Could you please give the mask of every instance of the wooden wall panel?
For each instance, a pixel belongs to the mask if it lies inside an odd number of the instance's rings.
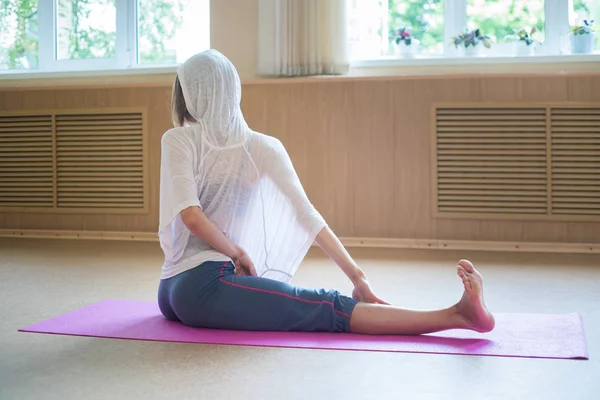
[[[390,217],[394,224],[394,236],[399,237],[406,235],[410,237],[425,237],[434,230],[433,221],[429,216],[431,212],[431,182],[429,178],[431,172],[430,143],[430,126],[431,104],[418,94],[420,90],[427,89],[418,81],[398,81],[391,86],[393,95],[394,111],[394,129],[392,133],[394,137],[394,168],[392,174],[387,174],[385,180],[388,185],[393,185],[394,191],[395,207],[390,211]],[[454,82],[446,82],[452,87]]]
[[[600,242],[600,223],[537,222],[520,220],[436,219],[432,217],[431,155],[431,106],[435,102],[542,101],[600,101],[600,76],[571,76],[539,77],[516,76],[459,78],[341,79],[284,81],[280,83],[256,82],[244,85],[242,106],[248,123],[254,130],[278,137],[284,142],[310,198],[338,234],[345,237],[419,238],[461,240],[569,242]],[[161,135],[171,126],[169,108],[170,88],[164,87],[53,90],[0,91],[0,110],[140,106],[148,108],[150,186],[150,213],[146,215],[90,215],[0,214],[0,228],[129,231],[155,232],[158,224],[158,196]]]
[[[397,105],[394,100],[392,86],[385,82],[362,82],[356,84],[352,95],[355,102],[356,111],[352,117],[352,127],[353,135],[350,139],[352,146],[352,152],[350,156],[351,174],[348,180],[349,185],[355,180],[353,219],[351,235],[356,236],[363,234],[369,237],[378,236],[389,237],[394,235],[394,226],[386,226],[393,218],[389,211],[394,209],[396,193],[393,187],[395,168],[395,146],[394,121],[393,117]],[[364,152],[368,148],[372,151]]]
[[[158,224],[158,200],[160,153],[160,137],[170,126],[170,114],[169,110],[170,88],[152,88],[68,90],[17,91],[13,92],[0,91],[0,109],[5,110],[67,109],[141,106],[147,109],[148,133],[150,198],[149,199],[149,214],[122,214],[118,215],[104,214],[85,215],[81,214],[23,214],[19,213],[7,214],[0,213],[0,228],[25,229],[51,229],[109,231],[156,231]]]

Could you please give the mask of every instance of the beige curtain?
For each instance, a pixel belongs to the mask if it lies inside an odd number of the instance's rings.
[[[349,68],[348,41],[346,17],[347,0],[259,0],[259,74],[271,76],[290,76],[335,75],[348,73]]]

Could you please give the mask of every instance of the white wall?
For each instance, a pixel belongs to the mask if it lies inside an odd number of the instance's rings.
[[[259,0],[210,0],[210,35],[211,47],[223,53],[236,67],[241,78],[245,79],[255,77],[257,73],[258,37],[258,6]]]

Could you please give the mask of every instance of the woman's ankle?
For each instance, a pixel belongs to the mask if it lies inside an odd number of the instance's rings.
[[[458,303],[449,308],[449,314],[450,324],[453,328],[450,329],[469,329],[471,323],[464,314],[460,312],[459,304]]]

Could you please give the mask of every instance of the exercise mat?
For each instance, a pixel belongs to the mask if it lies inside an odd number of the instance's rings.
[[[588,359],[587,350],[582,320],[579,314],[550,314],[496,313],[496,328],[492,332],[483,334],[469,331],[453,330],[433,334],[414,336],[403,336],[395,335],[377,336],[337,333],[236,331],[192,328],[177,322],[168,321],[161,315],[156,302],[149,302],[125,300],[106,300],[32,325],[19,330],[25,332],[121,339],[212,344],[293,348],[447,354],[541,358]]]

